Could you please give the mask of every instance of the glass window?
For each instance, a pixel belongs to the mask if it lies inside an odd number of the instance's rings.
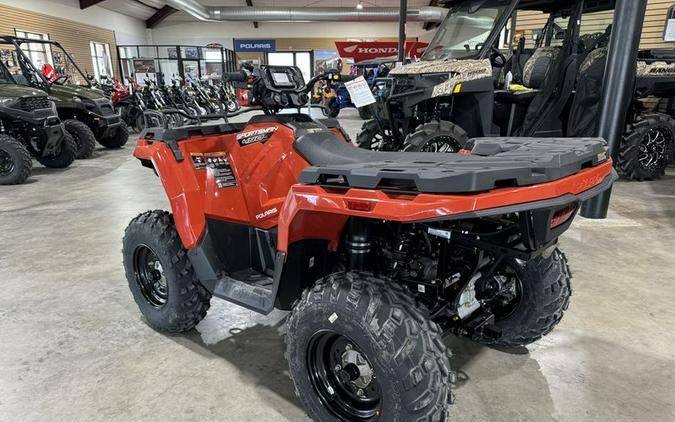
[[[90,41],[90,47],[93,65],[96,79],[100,81],[101,76],[105,76],[112,78],[113,74],[112,69],[110,49],[109,44]]]
[[[44,64],[53,64],[53,59],[50,45],[42,43],[22,43],[21,48],[30,59],[37,69],[41,69]],[[43,34],[20,30],[15,31],[17,37],[39,40],[49,40],[48,34]]]

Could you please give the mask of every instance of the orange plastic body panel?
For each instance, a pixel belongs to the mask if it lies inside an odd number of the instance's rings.
[[[472,212],[556,198],[568,194],[577,195],[598,185],[612,174],[612,161],[607,162],[593,168],[583,170],[575,175],[551,182],[532,186],[515,188],[502,188],[474,195],[442,195],[430,194],[408,195],[397,195],[375,190],[351,189],[345,192],[330,191],[318,186],[301,185],[297,184],[292,187],[279,218],[277,249],[286,253],[289,244],[307,238],[317,238],[329,240],[332,250],[336,248],[342,228],[347,219],[351,216],[402,222],[410,222],[437,219]],[[357,208],[367,208],[367,211],[358,211]]]
[[[248,124],[241,133],[274,127],[274,131],[265,143],[255,142],[241,147],[236,138],[237,134],[193,137],[177,144],[185,160],[178,162],[166,143],[140,139],[134,152],[135,157],[151,161],[160,178],[170,202],[178,232],[185,247],[190,249],[197,245],[204,231],[207,217],[267,229],[277,226],[277,216],[285,201],[291,186],[296,183],[299,173],[310,165],[293,149],[294,133],[292,129],[277,123]],[[208,169],[196,169],[191,154],[225,153],[237,182],[237,186],[222,188],[217,187],[213,172]]]
[[[151,161],[160,177],[170,202],[178,232],[185,247],[191,249],[197,245],[205,230],[207,218],[215,219],[267,229],[278,226],[277,250],[287,252],[290,244],[303,239],[327,239],[332,250],[336,249],[344,226],[350,216],[404,222],[411,222],[445,217],[482,210],[555,198],[568,194],[579,194],[599,184],[613,172],[611,161],[569,177],[548,183],[518,188],[502,188],[474,195],[438,195],[432,194],[400,195],[374,190],[352,189],[345,191],[328,190],[321,187],[297,184],[299,174],[310,165],[293,149],[295,135],[292,129],[279,123],[248,124],[241,133],[274,127],[274,131],[265,143],[256,142],[241,147],[235,134],[192,137],[177,144],[185,160],[178,162],[166,143],[140,139],[134,153],[137,158]],[[226,155],[238,186],[218,188],[212,170],[195,168],[192,158],[192,154],[206,154],[219,153]]]

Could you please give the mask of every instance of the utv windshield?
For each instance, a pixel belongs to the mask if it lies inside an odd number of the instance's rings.
[[[13,84],[15,83],[13,78],[11,74],[7,69],[4,64],[0,60],[0,84]]]
[[[452,8],[438,29],[432,41],[422,56],[422,60],[427,61],[464,58],[475,55],[482,47],[503,15],[509,8],[509,4],[505,2],[496,3],[485,1],[474,1]]]

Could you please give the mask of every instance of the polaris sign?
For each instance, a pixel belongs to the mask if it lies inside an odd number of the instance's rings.
[[[269,39],[234,39],[234,48],[235,52],[272,52],[276,51],[276,41]]]

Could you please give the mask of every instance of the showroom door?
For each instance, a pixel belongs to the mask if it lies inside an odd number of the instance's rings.
[[[271,65],[293,66],[297,66],[301,71],[305,80],[308,81],[312,76],[312,52],[308,51],[295,51],[293,52],[273,52],[267,53],[267,63]]]

